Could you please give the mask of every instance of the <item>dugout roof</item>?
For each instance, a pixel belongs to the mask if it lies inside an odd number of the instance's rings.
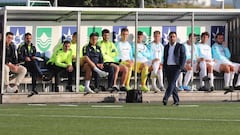
[[[135,21],[135,13],[138,12],[138,21],[167,21],[171,22],[176,21],[190,21],[192,18],[192,13],[194,13],[194,21],[226,21],[230,20],[235,17],[240,15],[240,9],[182,9],[160,8],[143,8],[145,9],[137,8],[87,8],[65,7],[37,7],[15,6],[8,6],[1,9],[2,15],[4,11],[6,11],[7,17],[7,21],[66,21],[77,21],[77,12],[81,11],[81,21],[111,21],[115,22],[120,20],[123,21]]]

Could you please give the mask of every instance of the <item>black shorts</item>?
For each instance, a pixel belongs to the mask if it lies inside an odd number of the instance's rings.
[[[119,63],[113,62],[105,62],[104,65],[108,65],[113,64],[119,65]]]

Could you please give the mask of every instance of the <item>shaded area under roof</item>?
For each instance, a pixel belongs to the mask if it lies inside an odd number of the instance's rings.
[[[2,14],[4,10],[7,11],[7,21],[77,21],[77,12],[81,11],[81,20],[84,21],[120,21],[118,20],[125,21],[135,21],[135,12],[138,12],[138,16],[139,21],[170,21],[168,22],[177,21],[190,21],[192,17],[192,14],[194,11],[195,21],[226,21],[230,20],[235,17],[240,15],[240,10],[236,9],[178,9],[160,8],[156,8],[152,9],[148,8],[140,9],[142,8],[86,8],[64,7],[40,7],[12,6],[8,6],[1,9]]]

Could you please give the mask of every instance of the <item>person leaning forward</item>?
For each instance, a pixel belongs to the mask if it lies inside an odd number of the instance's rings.
[[[68,76],[68,86],[71,86],[72,84],[72,76],[73,72],[72,59],[72,50],[70,49],[70,45],[71,45],[69,41],[64,41],[63,46],[63,48],[56,51],[52,56],[47,63],[47,65],[49,69],[50,70],[48,75],[46,77],[47,79],[45,80],[50,80],[54,75],[55,77],[55,92],[59,92],[59,88],[58,86],[60,77],[60,73],[66,71]]]
[[[100,69],[109,73],[108,76],[108,86],[112,86],[113,85],[114,73],[114,68],[109,65],[103,65],[103,58],[101,50],[97,43],[98,39],[98,33],[91,33],[90,35],[90,39],[89,44],[83,47],[83,56],[88,56],[91,61]],[[95,80],[94,84],[95,90],[93,91],[98,92],[99,90],[99,75],[95,70],[93,73],[94,80]]]
[[[7,32],[6,35],[6,43],[5,41],[6,49],[5,59],[4,72],[4,80],[5,88],[6,92],[12,92],[17,93],[19,90],[19,85],[21,81],[22,81],[26,74],[27,70],[24,66],[18,64],[17,58],[16,55],[16,51],[14,43],[12,42],[13,38],[13,33],[11,32]],[[9,77],[9,73],[11,72],[17,74],[15,82],[13,87],[10,87]]]

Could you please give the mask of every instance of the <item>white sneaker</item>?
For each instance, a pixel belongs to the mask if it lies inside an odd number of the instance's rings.
[[[161,91],[159,88],[155,87],[153,87],[153,91],[156,93]]]
[[[90,87],[85,87],[84,91],[88,93],[95,93],[93,90],[92,91]]]
[[[12,87],[8,86],[7,85],[6,92],[7,93],[14,93],[15,91]]]
[[[150,78],[156,78],[157,77],[157,73],[151,72]]]
[[[235,87],[240,87],[240,84],[235,84]]]
[[[13,87],[14,93],[18,93],[19,89],[17,85],[16,85]]]
[[[100,78],[108,76],[109,73],[104,71],[100,71],[102,72],[98,72],[99,77],[102,77]]]

